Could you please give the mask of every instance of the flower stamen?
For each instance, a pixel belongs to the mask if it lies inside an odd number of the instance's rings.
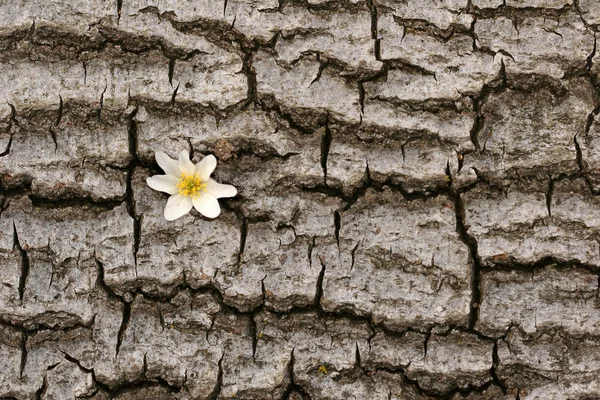
[[[197,174],[193,175],[187,175],[186,173],[182,173],[178,182],[176,186],[179,190],[179,194],[183,196],[195,198],[199,196],[202,192],[206,191],[207,185],[206,183],[201,181]]]

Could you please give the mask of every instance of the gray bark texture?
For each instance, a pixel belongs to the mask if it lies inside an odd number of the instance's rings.
[[[549,400],[600,399],[600,57],[595,50],[600,21],[600,1],[591,0],[1,0],[0,17],[0,399],[168,399]],[[222,214],[212,221],[194,211],[171,223],[162,217],[168,195],[149,189],[145,178],[162,172],[153,158],[157,150],[174,156],[188,148],[197,162],[210,153],[219,159],[214,179],[238,187],[238,197],[221,200]]]

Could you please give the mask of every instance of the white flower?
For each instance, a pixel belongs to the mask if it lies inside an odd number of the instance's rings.
[[[165,192],[171,195],[167,202],[163,217],[170,221],[177,219],[191,211],[192,206],[203,215],[209,218],[216,218],[220,213],[220,207],[217,199],[236,196],[237,192],[236,188],[231,185],[219,184],[210,177],[216,166],[216,158],[212,155],[205,156],[196,166],[191,162],[187,151],[183,150],[179,156],[179,160],[173,160],[163,152],[156,152],[155,157],[158,164],[164,171],[166,175],[157,175],[147,178],[147,184],[154,190]]]

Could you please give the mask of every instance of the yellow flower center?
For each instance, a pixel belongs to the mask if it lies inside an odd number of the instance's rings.
[[[186,173],[182,173],[180,178],[177,184],[179,190],[179,194],[188,197],[192,197],[194,198],[198,196],[203,192],[206,191],[207,184],[200,180],[197,174],[193,175],[187,175]]]

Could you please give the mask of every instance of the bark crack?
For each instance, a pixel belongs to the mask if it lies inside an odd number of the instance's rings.
[[[18,290],[19,295],[19,299],[22,303],[23,301],[26,285],[30,270],[30,261],[28,252],[24,249],[20,242],[16,226],[13,220],[13,244],[16,249],[19,253],[21,260],[21,274],[20,274]]]

